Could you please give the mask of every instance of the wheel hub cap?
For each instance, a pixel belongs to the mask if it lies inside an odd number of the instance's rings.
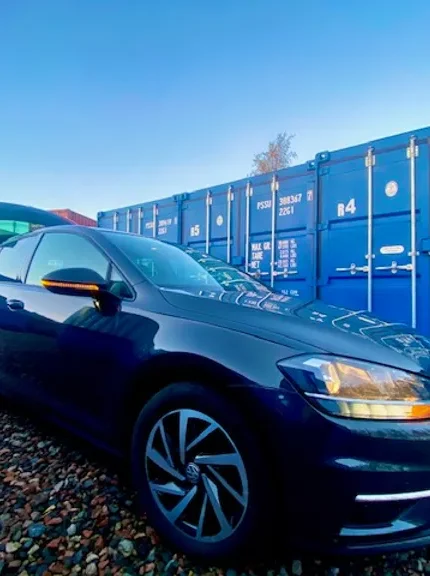
[[[200,479],[201,475],[200,467],[196,464],[192,462],[187,465],[185,473],[186,475],[187,480],[192,484],[197,484]]]

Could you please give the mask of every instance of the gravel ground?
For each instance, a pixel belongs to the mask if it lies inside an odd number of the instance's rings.
[[[52,432],[9,409],[0,411],[0,570],[0,576],[16,574],[41,576],[79,574],[83,576],[136,575],[173,575],[182,573],[187,576],[251,576],[360,575],[398,576],[402,574],[430,573],[430,555],[427,561],[427,550],[368,561],[350,562],[340,567],[325,564],[314,559],[276,561],[270,557],[263,565],[222,568],[203,566],[195,566],[178,551],[166,548],[144,518],[138,517],[133,513],[134,495],[110,465],[82,450],[58,433],[53,436]]]

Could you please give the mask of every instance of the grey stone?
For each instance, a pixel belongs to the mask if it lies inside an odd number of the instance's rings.
[[[70,537],[74,536],[76,533],[77,529],[76,524],[72,523],[67,529],[67,535]]]
[[[21,548],[21,544],[18,542],[7,542],[5,547],[6,553],[11,554],[15,553],[15,552]]]
[[[85,576],[96,576],[98,572],[97,566],[95,563],[91,563],[87,565],[84,572]]]
[[[128,557],[131,556],[134,551],[134,545],[132,541],[125,539],[124,539],[119,542],[118,546],[118,550],[124,557]]]

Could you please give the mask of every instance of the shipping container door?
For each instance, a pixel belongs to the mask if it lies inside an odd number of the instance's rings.
[[[284,293],[305,298],[310,297],[312,292],[311,281],[313,263],[312,240],[308,230],[312,225],[313,203],[313,191],[307,174],[287,179],[281,171],[280,178],[266,176],[249,183],[245,196],[245,270],[256,278],[269,284]]]
[[[318,242],[319,264],[318,277],[319,288],[318,294],[321,299],[328,303],[362,310],[367,308],[367,276],[366,272],[367,234],[367,176],[364,155],[359,156],[320,166],[319,201],[320,208]]]
[[[147,204],[143,206],[141,213],[141,235],[151,238],[155,237],[157,214],[157,204],[153,203],[155,204],[149,205]]]
[[[205,193],[201,191],[195,193],[188,199],[183,202],[182,211],[183,224],[182,237],[182,241],[185,245],[189,245],[198,250],[205,252],[208,242],[208,231],[206,222],[209,208],[210,197],[210,193]]]
[[[273,187],[272,179],[266,175],[254,179],[248,183],[246,192],[245,215],[245,271],[251,275],[262,281],[270,283],[271,279],[272,221],[272,185]]]
[[[110,212],[108,213],[99,213],[97,226],[100,228],[108,229],[109,230],[113,230],[114,228],[114,213]]]
[[[139,207],[134,207],[131,211],[130,232],[137,234],[141,234],[141,227],[142,209]]]
[[[122,209],[117,212],[117,219],[116,230],[124,232],[127,231],[128,227],[128,223],[129,211],[126,209]]]
[[[429,263],[424,254],[418,255],[418,247],[428,235],[429,196],[428,179],[429,174],[427,142],[413,139],[399,142],[394,138],[377,143],[359,158],[350,159],[324,168],[325,173],[321,176],[322,210],[320,243],[321,265],[321,296],[325,301],[358,310],[370,311],[388,322],[402,322],[418,328],[425,333],[429,333]]]
[[[235,219],[234,208],[236,200],[234,189],[231,185],[226,187],[220,187],[216,190],[211,192],[207,214],[209,234],[209,240],[207,250],[211,255],[228,263],[232,263],[232,257],[233,237],[232,233]]]
[[[165,204],[159,204],[158,206],[156,222],[157,238],[163,241],[171,243],[178,243],[178,202],[169,202]]]
[[[315,258],[313,240],[310,230],[314,228],[313,183],[309,178],[309,173],[300,176],[288,178],[280,177],[277,186],[275,210],[275,240],[273,274],[275,288],[286,294],[306,299],[312,298],[314,258]]]
[[[234,210],[235,194],[231,186],[220,186],[212,190],[208,190],[205,195],[200,192],[198,197],[185,201],[183,210],[183,225],[184,243],[192,246],[226,262],[232,262],[233,236],[233,229],[235,218]]]
[[[405,141],[403,145],[387,150],[375,148],[375,164],[373,168],[373,212],[371,221],[373,234],[372,307],[375,314],[395,322],[404,322],[425,332],[429,333],[429,297],[428,258],[423,254],[419,257],[418,250],[422,239],[428,237],[429,190],[428,183],[429,174],[427,142],[419,142],[412,138],[409,142]]]

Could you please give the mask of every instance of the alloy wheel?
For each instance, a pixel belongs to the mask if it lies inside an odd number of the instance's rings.
[[[236,531],[242,520],[248,507],[248,479],[244,463],[239,451],[227,431],[211,417],[197,410],[181,409],[170,412],[159,419],[151,430],[146,446],[145,461],[147,478],[152,495],[164,517],[177,528],[196,540],[216,542],[228,538]]]

